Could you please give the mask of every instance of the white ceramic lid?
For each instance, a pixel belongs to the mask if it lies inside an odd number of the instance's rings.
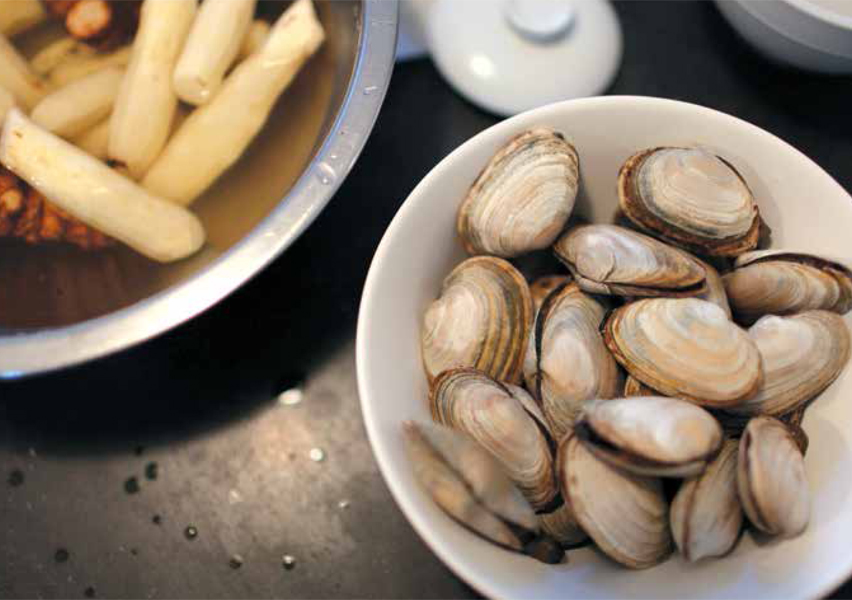
[[[489,111],[506,116],[561,100],[598,95],[608,87],[618,70],[622,53],[622,32],[615,13],[608,0],[495,0],[481,1],[435,0],[427,24],[428,43],[433,59],[444,77],[458,92],[474,103]]]

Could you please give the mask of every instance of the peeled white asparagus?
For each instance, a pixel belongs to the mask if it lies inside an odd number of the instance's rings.
[[[205,0],[201,5],[173,74],[173,84],[178,97],[189,104],[198,105],[205,104],[220,87],[226,72],[236,57],[251,24],[257,0]]]
[[[12,94],[20,105],[29,110],[43,97],[47,90],[45,85],[36,73],[32,71],[29,64],[4,35],[0,35],[0,85]]]
[[[239,62],[251,55],[264,44],[269,34],[271,27],[269,23],[262,19],[256,19],[251,24],[243,40],[238,54],[236,60]]]
[[[72,142],[79,148],[94,157],[100,160],[105,160],[107,156],[107,152],[109,136],[109,118],[102,121],[84,133],[72,139]]]
[[[171,139],[142,182],[143,186],[157,194],[182,205],[188,205],[238,159],[264,124],[277,99],[308,59],[320,46],[324,38],[323,28],[317,19],[311,0],[296,0],[274,25],[266,42],[260,49],[235,68],[211,101],[192,112],[183,125]]]
[[[47,15],[41,0],[0,0],[0,34],[10,36],[14,36],[40,23],[46,19]]]
[[[124,75],[124,69],[112,67],[94,73],[47,95],[33,109],[30,116],[32,121],[51,132],[65,138],[69,138],[82,134],[107,117],[112,110],[116,96]]]
[[[94,54],[95,50],[89,46],[80,42],[69,36],[65,36],[54,41],[46,45],[34,55],[32,57],[29,62],[33,71],[43,76],[48,76],[50,72],[70,57],[79,55],[90,56]]]
[[[4,89],[5,88],[0,87],[0,124],[2,124],[7,114],[15,105],[15,100],[11,93]]]
[[[88,225],[124,243],[148,257],[161,262],[174,261],[192,254],[202,246],[205,236],[202,225],[191,212],[153,195],[88,154],[31,122],[17,109],[12,109],[7,116],[0,138],[0,162],[39,191],[46,199]]]
[[[173,70],[196,11],[196,0],[145,0],[141,8],[140,23],[133,46],[131,60],[117,97],[111,121],[109,157],[127,166],[132,176],[139,179],[160,153],[166,142],[178,100],[171,83]]]
[[[50,82],[56,87],[63,87],[93,73],[109,67],[125,67],[129,64],[132,48],[128,44],[109,53],[88,53],[84,50],[78,49],[62,57],[61,61],[50,70],[48,77]]]

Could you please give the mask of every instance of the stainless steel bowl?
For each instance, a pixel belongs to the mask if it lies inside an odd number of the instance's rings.
[[[316,5],[327,34],[327,42],[283,96],[266,127],[237,165],[193,206],[207,229],[208,244],[200,254],[174,265],[157,265],[122,247],[96,254],[65,247],[29,247],[9,242],[0,245],[0,378],[14,378],[73,365],[123,349],[170,329],[214,304],[254,275],[294,241],[327,204],[352,167],[373,126],[391,76],[397,33],[397,3],[389,0],[319,0]]]

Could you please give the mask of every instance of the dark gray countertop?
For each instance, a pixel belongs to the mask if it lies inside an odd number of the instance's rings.
[[[360,291],[374,250],[387,224],[410,190],[435,163],[464,140],[497,121],[451,93],[427,60],[399,66],[377,126],[359,163],[327,210],[300,240],[263,273],[214,309],[172,332],[131,351],[70,371],[0,387],[0,597],[83,597],[87,588],[99,597],[186,598],[262,597],[464,597],[476,595],[430,554],[397,509],[378,472],[362,426],[354,376],[354,335]],[[700,103],[746,119],[793,143],[852,191],[852,78],[823,78],[781,70],[759,59],[735,37],[711,2],[629,2],[617,4],[626,35],[624,63],[611,93],[662,96]],[[304,390],[302,403],[288,407],[275,400],[279,391],[296,387]],[[129,477],[137,477],[139,492],[129,495],[124,487]],[[144,476],[150,461],[158,464],[156,481]],[[62,547],[71,554],[66,562],[56,562],[55,552]],[[24,475],[20,486],[8,484],[16,469]],[[228,564],[235,553],[244,559],[238,570]],[[294,569],[283,568],[283,555],[294,556]],[[195,540],[185,538],[186,526],[199,530]],[[310,459],[314,448],[324,451],[324,461]],[[851,585],[836,595],[852,595]]]

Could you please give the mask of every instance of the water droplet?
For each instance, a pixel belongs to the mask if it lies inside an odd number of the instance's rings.
[[[230,567],[235,570],[240,568],[244,564],[244,560],[242,556],[238,554],[235,554],[230,557],[229,564]]]
[[[197,538],[198,534],[198,530],[195,526],[189,525],[191,526],[187,526],[184,532],[185,537],[189,540],[193,540]]]
[[[329,159],[331,160],[335,160],[339,158],[339,157],[336,153],[332,153],[329,155]]]
[[[162,518],[160,515],[156,514],[152,516],[152,523],[156,525],[160,525],[162,522]]]
[[[312,448],[309,452],[309,456],[312,461],[316,462],[320,462],[324,461],[326,456],[324,451],[320,448]]]
[[[232,488],[229,492],[229,503],[232,505],[240,503],[244,500],[238,490]]]
[[[338,502],[338,506],[339,508],[344,510],[349,508],[350,504],[349,500],[344,499]]]
[[[336,170],[327,163],[321,161],[316,167],[317,176],[322,184],[327,185],[333,183],[337,176]]]
[[[17,487],[21,486],[24,482],[25,477],[23,471],[18,469],[14,469],[9,473],[8,480],[8,485],[13,487]]]
[[[145,475],[148,480],[156,480],[158,476],[158,464],[155,462],[151,462],[146,465],[145,470]]]
[[[95,598],[96,592],[94,587],[90,586],[84,590],[84,594],[86,598]]]
[[[55,562],[60,563],[64,563],[68,561],[70,557],[70,554],[68,550],[64,548],[60,548],[56,550],[54,556]]]
[[[378,86],[373,85],[375,86],[369,86],[364,88],[363,93],[365,95],[370,95],[379,89]]]
[[[291,570],[295,568],[296,564],[296,558],[291,555],[284,555],[282,558],[282,564],[283,568],[287,570]]]
[[[140,491],[140,487],[137,478],[134,476],[127,479],[124,484],[124,489],[127,494],[135,494]]]
[[[278,395],[278,399],[279,403],[286,406],[294,406],[300,404],[303,398],[303,392],[298,388],[292,388],[294,389],[287,390]]]

